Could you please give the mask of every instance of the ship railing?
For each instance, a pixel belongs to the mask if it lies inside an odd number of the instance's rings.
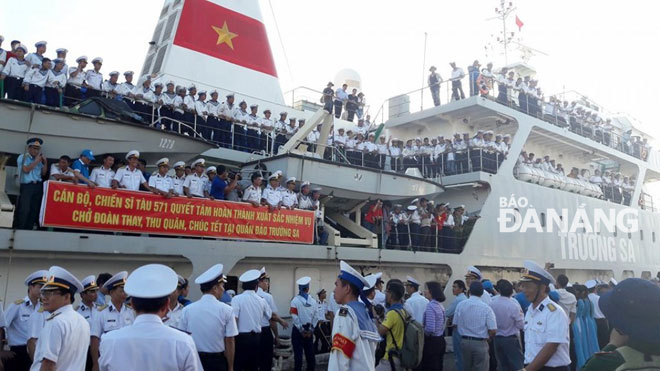
[[[290,101],[290,106],[295,109],[304,110],[315,109],[322,109],[324,104],[322,100],[324,92],[304,86],[299,86],[283,93],[286,102]],[[362,118],[369,114],[370,106],[371,105],[365,104],[363,106],[357,108],[356,115],[358,118]],[[343,112],[346,112],[344,104]]]

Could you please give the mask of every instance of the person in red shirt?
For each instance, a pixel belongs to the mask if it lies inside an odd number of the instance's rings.
[[[370,206],[366,215],[364,219],[364,227],[374,233],[378,233],[382,224],[383,218],[383,203],[379,198],[375,203]]]

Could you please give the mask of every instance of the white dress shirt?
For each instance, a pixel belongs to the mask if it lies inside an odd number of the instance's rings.
[[[599,307],[599,298],[600,298],[597,294],[593,293],[589,293],[588,296],[589,299],[593,305],[593,309],[594,309],[593,313],[595,319],[599,319],[606,318]]]
[[[162,320],[165,325],[178,329],[180,329],[180,322],[184,306],[180,303],[178,301],[174,309],[170,309],[166,315]]]
[[[272,316],[272,312],[265,300],[258,296],[254,290],[245,290],[244,292],[232,298],[231,305],[235,316],[237,320],[238,330],[239,333],[247,333],[251,332],[260,333],[262,320],[264,318],[269,320]]]
[[[233,314],[232,308],[226,304],[218,300],[213,295],[205,294],[199,300],[184,307],[182,315],[179,324],[182,330],[190,332],[198,351],[200,352],[217,353],[225,351],[225,345],[224,338],[238,336],[238,331],[236,321]]]
[[[114,177],[114,180],[118,180],[120,187],[130,190],[137,191],[142,183],[145,183],[146,181],[143,174],[137,167],[132,170],[127,166],[125,167],[119,168]]]
[[[101,339],[109,332],[123,328],[132,324],[135,318],[135,312],[124,304],[122,306],[121,311],[118,311],[112,302],[110,301],[108,305],[99,308],[100,310],[97,314],[91,327],[91,335]]]
[[[141,314],[135,320],[134,324],[106,335],[101,341],[99,365],[101,371],[122,371],[126,370],[157,371],[202,371],[202,366],[195,345],[191,336],[183,332],[164,325],[159,317],[154,314]]]
[[[270,308],[272,314],[276,314],[278,313],[278,309],[271,294],[266,292],[261,288],[259,287],[257,290],[257,295],[264,299]],[[263,327],[270,326],[270,321],[268,320],[264,317],[261,321],[261,326]]]
[[[406,302],[412,311],[411,315],[418,323],[423,324],[424,313],[429,302],[430,301],[420,294],[420,292],[414,292]]]
[[[262,199],[265,199],[268,204],[273,207],[277,207],[280,202],[282,202],[282,193],[278,191],[273,189],[269,184],[262,192]]]
[[[192,173],[186,177],[183,183],[183,187],[188,188],[191,195],[199,197],[204,197],[204,190],[206,187],[208,182],[208,178],[204,175],[200,176],[196,173]]]
[[[312,324],[309,330],[313,330],[318,320],[316,316],[317,312],[317,304],[315,299],[309,295],[308,295],[307,299],[299,295],[292,298],[290,311],[293,320],[293,324],[301,333],[303,330],[303,326],[307,324]]]
[[[103,74],[92,69],[89,70],[85,72],[85,82],[86,80],[88,86],[93,89],[100,90],[103,82]]]
[[[15,346],[26,345],[29,338],[29,320],[32,313],[39,309],[39,301],[34,305],[31,303],[27,295],[24,299],[18,300],[9,305],[5,313],[5,321],[7,338],[9,346]]]
[[[93,169],[90,175],[89,179],[95,183],[100,187],[106,188],[110,188],[112,179],[114,179],[115,173],[111,168],[105,168],[104,166],[100,166]]]
[[[58,371],[76,371],[83,370],[85,366],[87,357],[87,351],[90,341],[90,327],[86,320],[73,309],[71,304],[62,307],[53,312],[46,320],[45,324],[39,335],[40,341],[38,341],[34,355],[34,361],[30,370],[35,371],[40,370],[44,359],[54,362]]]
[[[558,348],[544,366],[553,367],[564,366],[571,363],[569,352],[569,332],[568,317],[560,306],[554,303],[547,296],[535,309],[532,303],[529,307],[525,316],[525,326],[524,330],[525,336],[525,364],[531,363],[546,343],[559,343]]]
[[[90,330],[91,332],[91,327],[96,316],[99,312],[96,303],[92,303],[91,307],[83,303],[82,303],[76,308],[76,312],[82,316],[87,321],[90,326]]]
[[[159,190],[164,192],[168,192],[174,189],[174,185],[171,177],[167,175],[163,176],[159,173],[151,175],[148,182],[150,187],[155,188]]]

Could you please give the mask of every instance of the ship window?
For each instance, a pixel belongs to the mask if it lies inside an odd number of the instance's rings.
[[[177,15],[177,13],[173,13],[168,19],[163,36],[162,40],[160,41],[164,41],[170,39],[171,35]]]
[[[167,3],[163,8],[161,12],[160,16],[161,20],[167,13],[169,9],[169,5]]]
[[[153,54],[149,54],[145,61],[143,68],[143,74],[148,74],[150,70],[153,60],[155,53],[151,53]]]
[[[643,230],[640,229],[640,240],[643,241]]]
[[[641,275],[641,278],[646,280],[650,280],[652,276],[650,271],[643,271]]]
[[[544,227],[546,226],[546,217],[545,213],[541,213],[541,226]]]
[[[157,44],[160,39],[161,33],[163,29],[165,22],[160,22],[157,26],[155,30],[151,41]]]
[[[655,233],[656,232],[652,232],[652,241],[654,244],[656,240]]]
[[[158,52],[155,60],[154,65],[152,72],[157,74],[160,73],[166,50],[167,50],[167,46],[163,46]]]

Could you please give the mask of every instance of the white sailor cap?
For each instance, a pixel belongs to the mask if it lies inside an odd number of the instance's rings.
[[[345,280],[349,282],[360,290],[361,290],[370,283],[356,270],[347,263],[341,259],[340,264],[340,273],[338,276],[338,278]]]
[[[555,278],[542,267],[535,262],[530,260],[524,261],[524,266],[528,271],[521,277],[520,281],[536,281],[548,285],[551,283],[555,283]]]
[[[16,49],[21,49],[25,52],[23,53],[27,53],[28,50],[27,47],[23,44],[22,43],[18,45],[17,44]]]
[[[44,284],[47,282],[49,275],[49,271],[47,270],[39,270],[32,273],[26,278],[24,282],[26,286],[28,286],[34,284]]]
[[[281,117],[282,116],[285,116],[289,114],[285,111],[284,111],[280,112]]]
[[[463,204],[459,205],[455,208],[459,209],[457,208],[465,209],[465,205]]]
[[[96,282],[96,277],[93,275],[89,275],[82,279],[81,283],[83,288],[81,292],[87,291],[98,290],[99,288]]]
[[[477,268],[473,266],[469,266],[467,269],[467,275],[466,273],[465,277],[471,277],[480,280],[482,279],[482,275],[481,271]]]
[[[128,152],[125,157],[126,160],[130,159],[132,157],[140,158],[140,154],[139,151],[135,150],[132,150]]]
[[[248,282],[252,282],[258,280],[261,274],[260,270],[252,269],[245,272],[239,277],[239,281],[244,283]]]
[[[76,59],[77,64],[78,63],[82,61],[87,61],[88,59],[88,57],[84,55],[80,56]]]
[[[205,95],[208,93],[204,90],[200,90],[199,92],[198,90],[198,95]]]
[[[615,286],[619,283],[618,282],[613,276],[611,279],[610,277],[609,283],[610,283],[614,286]]]
[[[460,134],[458,133],[454,133],[454,136],[459,136],[460,138]]]
[[[254,109],[258,108],[258,104],[254,104],[250,105],[251,110],[252,109]]]
[[[162,158],[157,161],[156,165],[159,167],[162,165],[168,165],[169,167],[169,159],[165,157],[166,158]]]
[[[194,84],[190,84],[187,89],[190,90],[196,89],[196,86]]]
[[[511,135],[510,134],[506,134],[505,133],[504,138],[511,138]]]
[[[134,72],[130,70],[128,71],[126,71],[122,74],[125,76],[130,76],[134,75]]]
[[[125,289],[126,294],[132,297],[148,299],[162,298],[171,294],[176,290],[178,283],[178,278],[176,272],[169,267],[161,264],[147,264],[134,270],[126,280]]]
[[[278,170],[273,173],[276,174],[279,178],[279,176],[283,176],[283,172],[282,170]]]
[[[494,137],[498,138],[502,138],[503,136],[500,134],[498,134]]]
[[[311,281],[311,277],[307,276],[304,276],[297,280],[296,284],[300,287],[301,286],[303,286],[304,287],[309,285]]]
[[[95,63],[101,63],[102,65],[103,61],[103,58],[99,57],[97,57],[93,59],[92,61],[93,65]]]
[[[597,281],[593,279],[592,279],[585,282],[585,285],[587,289],[591,289],[597,286]]]
[[[420,200],[417,198],[416,198],[412,200],[411,203],[412,204],[416,203]]]
[[[228,93],[226,96],[226,98],[234,97],[234,93]]]
[[[303,187],[310,186],[311,183],[309,181],[305,181],[301,183],[301,188]]]
[[[490,134],[491,135],[495,133],[491,130],[487,130],[486,132],[485,130],[485,134]]]
[[[364,286],[363,291],[366,291],[371,289],[374,288],[377,282],[378,278],[374,275],[373,274],[365,277],[365,279],[367,282],[368,283]]]
[[[481,133],[485,133],[484,132],[483,130],[477,130],[477,134]]]
[[[47,45],[47,42],[45,41],[39,41],[34,44],[36,46],[34,47],[45,46]]]
[[[207,174],[213,172],[217,172],[217,170],[215,166],[211,166],[207,168],[206,171]]]
[[[209,93],[210,96],[211,94],[211,96],[215,94],[217,95],[218,93],[218,91],[214,89],[215,90],[211,90]]]
[[[225,278],[222,272],[223,272],[224,265],[219,263],[214,265],[207,270],[195,279],[195,284],[202,284],[209,283],[213,281],[218,283],[225,282]]]
[[[201,158],[198,159],[192,162],[191,167],[196,167],[198,165],[204,167],[205,165],[205,159]]]
[[[124,286],[126,282],[126,277],[128,276],[128,272],[126,271],[121,271],[113,276],[107,281],[104,283],[103,288],[109,291],[115,288]]]
[[[111,71],[109,74],[109,76],[118,76],[119,74],[119,72],[117,71]]]
[[[68,53],[68,50],[65,48],[58,48],[57,50],[56,48],[56,52],[57,54],[64,53]]]
[[[420,286],[419,280],[418,282],[414,277],[408,276],[406,278],[406,284],[412,285],[418,287]]]
[[[159,81],[155,83],[154,82],[154,87],[163,87],[163,83]]]
[[[166,83],[167,86],[171,85],[173,86],[175,85],[174,81],[170,80]]]
[[[417,210],[417,206],[413,205],[409,205],[407,208],[408,211],[413,211]]]
[[[294,183],[296,182],[296,178],[295,177],[291,177],[287,179],[286,183],[294,182]]]
[[[316,188],[312,188],[311,190],[313,193],[316,192],[321,192],[322,190],[322,188],[320,187],[314,187]]]
[[[53,64],[64,63],[64,59],[60,58],[56,58],[52,60]]]
[[[177,275],[177,288],[181,288],[185,285],[186,281],[186,279],[182,276],[178,274]]]
[[[185,167],[185,162],[183,161],[179,161],[175,163],[174,162],[173,168],[176,169],[180,167],[183,168]]]
[[[43,291],[54,290],[60,288],[62,288],[68,291],[72,294],[83,291],[83,286],[81,282],[73,275],[65,269],[58,266],[51,266],[48,272],[49,276],[48,280],[41,289]]]
[[[260,269],[260,275],[259,279],[265,279],[269,278],[268,274],[267,274],[265,266]]]
[[[268,179],[271,180],[277,180],[278,176],[277,173],[274,173],[270,175]]]

